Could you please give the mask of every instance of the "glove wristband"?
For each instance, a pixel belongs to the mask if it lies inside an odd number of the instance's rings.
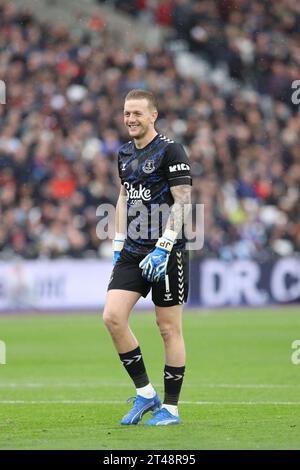
[[[164,250],[170,253],[172,249],[176,239],[177,235],[177,233],[169,229],[166,229],[162,236],[162,237],[159,238],[155,246]]]
[[[125,238],[125,234],[120,233],[116,233],[115,235],[115,239],[113,241],[113,251],[121,251],[124,245]]]

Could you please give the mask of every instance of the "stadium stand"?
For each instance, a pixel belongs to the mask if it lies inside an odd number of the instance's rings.
[[[70,27],[59,22],[48,22],[27,9],[14,7],[12,2],[0,4],[0,77],[7,85],[7,104],[0,107],[0,258],[6,260],[16,255],[29,259],[44,257],[107,257],[107,247],[96,235],[96,207],[103,202],[115,203],[118,193],[116,154],[118,147],[128,139],[122,121],[123,96],[132,88],[149,88],[159,97],[160,113],[158,124],[159,131],[181,142],[189,152],[193,176],[193,202],[205,204],[205,246],[198,256],[217,256],[227,260],[253,257],[266,258],[290,254],[300,250],[300,217],[299,198],[300,176],[300,128],[299,107],[292,102],[292,82],[300,78],[300,4],[295,0],[265,1],[225,0],[218,2],[213,0],[197,1],[174,0],[161,2],[149,1],[115,2],[108,8],[122,10],[122,15],[133,14],[135,22],[147,25],[148,31],[155,24],[167,29],[159,36],[167,38],[161,45],[147,49],[139,42],[129,41],[122,50],[118,36],[108,27],[103,15],[91,12],[80,35],[70,34]]]

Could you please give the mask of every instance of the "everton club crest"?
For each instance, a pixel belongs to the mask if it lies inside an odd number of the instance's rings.
[[[142,168],[142,169],[144,172],[144,173],[148,174],[152,173],[155,169],[154,160],[152,159],[147,159],[144,164]]]

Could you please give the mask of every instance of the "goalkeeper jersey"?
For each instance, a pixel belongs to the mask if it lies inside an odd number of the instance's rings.
[[[149,144],[141,149],[136,148],[133,140],[121,146],[118,155],[118,169],[121,182],[126,191],[127,205],[127,236],[124,247],[129,252],[141,255],[146,254],[152,250],[157,240],[163,234],[174,200],[170,190],[172,186],[187,184],[191,185],[190,167],[187,155],[181,144],[177,143],[163,135],[157,134]],[[175,249],[184,249],[186,241],[183,229],[174,246]]]

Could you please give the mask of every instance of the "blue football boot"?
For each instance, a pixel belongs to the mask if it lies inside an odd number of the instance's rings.
[[[121,422],[122,425],[128,425],[137,424],[142,418],[144,414],[150,411],[153,411],[160,407],[161,403],[160,399],[157,393],[154,397],[149,399],[138,395],[135,397],[130,398],[127,402],[133,401],[133,405],[131,409],[123,418]]]
[[[158,411],[154,412],[152,418],[148,420],[143,424],[148,425],[154,425],[152,426],[163,425],[180,424],[180,419],[179,417],[172,414],[165,408],[160,408]]]

